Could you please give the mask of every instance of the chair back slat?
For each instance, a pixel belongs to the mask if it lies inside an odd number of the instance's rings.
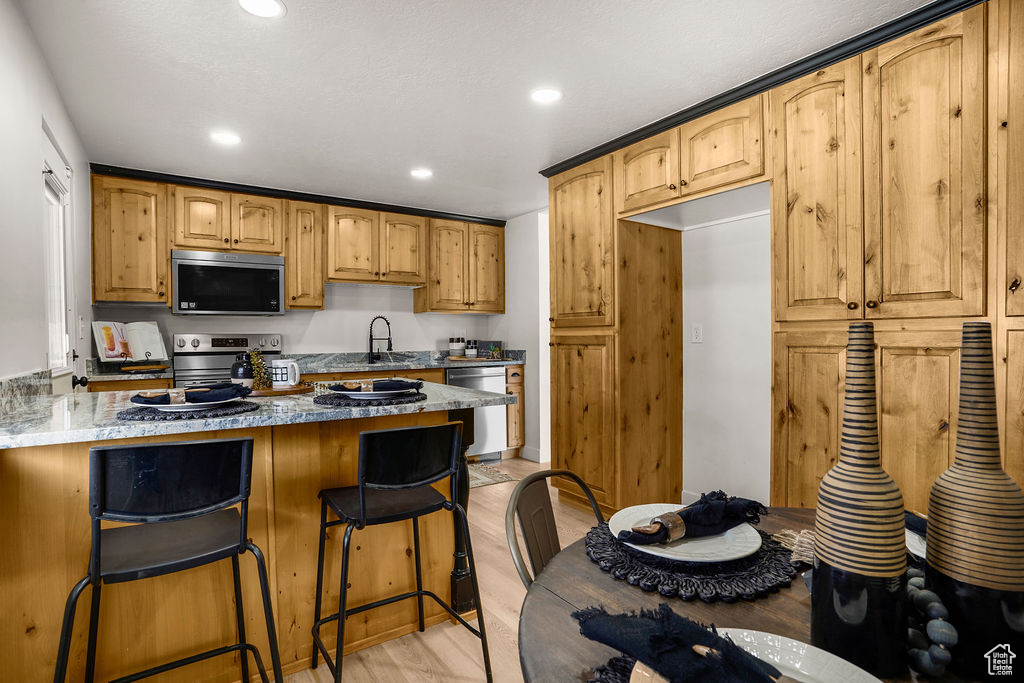
[[[389,489],[405,489],[428,485],[445,478],[453,477],[457,469],[461,445],[461,423],[452,422],[435,426],[403,428],[362,432],[360,436],[359,455],[359,484],[368,488]]]
[[[90,514],[95,519],[135,522],[156,522],[186,519],[225,508],[247,500],[250,490],[253,439],[243,438],[93,447],[90,451]]]
[[[534,576],[536,576],[561,549],[546,480],[540,479],[529,483],[521,492],[516,505],[516,513]]]

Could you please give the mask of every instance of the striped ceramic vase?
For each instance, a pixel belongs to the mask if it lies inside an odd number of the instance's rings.
[[[882,678],[906,674],[906,566],[903,498],[897,485],[881,467],[880,460],[875,386],[874,339],[872,322],[851,323],[847,349],[846,383],[839,463],[825,475],[819,488],[815,524],[815,558],[812,585],[811,643],[838,655]]]
[[[931,491],[928,516],[926,584],[941,597],[950,613],[949,619],[959,632],[960,641],[952,650],[954,671],[975,679],[988,676],[986,653],[1000,645],[1008,646],[1018,657],[1024,657],[1024,496],[1019,485],[1002,470],[998,434],[991,329],[989,323],[964,323],[962,335],[959,410],[954,464],[936,479]]]

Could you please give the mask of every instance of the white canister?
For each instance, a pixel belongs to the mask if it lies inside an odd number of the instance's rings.
[[[285,359],[275,359],[270,362],[269,372],[270,371],[272,383],[274,388],[286,388],[296,386],[300,380],[300,372],[296,361]]]

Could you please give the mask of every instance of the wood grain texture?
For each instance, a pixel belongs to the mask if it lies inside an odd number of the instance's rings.
[[[999,0],[998,5],[998,64],[1000,72],[996,88],[998,92],[998,126],[993,132],[998,138],[997,154],[999,159],[998,220],[1001,237],[1000,247],[1005,253],[1005,271],[1001,284],[1005,300],[1004,314],[1008,316],[1024,316],[1024,94],[1019,85],[1024,77],[1024,3],[1014,0]]]
[[[389,213],[385,213],[380,216],[379,258],[381,282],[418,285],[426,285],[427,261],[427,218]]]
[[[283,200],[251,195],[231,194],[231,248],[235,249],[281,255],[284,248],[284,229]]]
[[[615,152],[613,158],[615,193],[615,211],[620,214],[681,196],[680,167],[679,129],[675,129],[658,134]]]
[[[856,57],[771,90],[773,125],[773,184],[771,206],[774,282],[774,320],[855,319],[863,318],[863,238],[861,112],[861,59]]]
[[[379,271],[379,212],[352,208],[331,206],[328,210],[327,227],[327,239],[326,280],[333,282],[364,282],[377,280]]]
[[[519,450],[525,443],[524,367],[520,365],[506,367],[506,393],[517,397],[517,403],[506,407],[506,412],[508,443],[508,448]]]
[[[173,380],[169,378],[165,379],[154,379],[95,381],[90,380],[87,388],[89,392],[117,391],[137,391],[149,389],[167,389],[173,387]]]
[[[173,200],[173,241],[175,247],[187,249],[229,249],[231,232],[230,225],[231,210],[230,201],[231,194],[227,192],[182,186],[171,186],[169,190]]]
[[[301,377],[302,381],[316,382],[345,380],[346,379],[375,379],[395,377],[403,377],[441,384],[445,384],[445,370],[438,368],[429,368],[413,370],[384,370],[326,373],[303,373]]]
[[[304,202],[288,201],[285,205],[285,282],[286,308],[323,310],[324,305],[324,227],[325,211],[322,205]]]
[[[469,288],[469,306],[472,311],[486,313],[505,313],[505,228],[469,223],[468,228],[468,238],[469,242],[467,272]]]
[[[765,110],[768,96],[761,94],[684,124],[678,129],[680,158],[679,171],[680,195],[685,196],[717,188],[725,189],[733,184],[763,175],[765,170]]]
[[[169,238],[167,232],[167,185],[157,183],[92,175],[92,281],[93,303],[105,301],[167,303],[169,288]]]
[[[986,217],[985,160],[986,6],[982,4],[866,52],[863,56],[865,131],[865,297],[868,317],[925,317],[981,315],[985,312],[985,249]]]
[[[1012,330],[1007,333],[1006,354],[1005,418],[1004,441],[1004,470],[1019,483],[1024,482],[1024,330]]]

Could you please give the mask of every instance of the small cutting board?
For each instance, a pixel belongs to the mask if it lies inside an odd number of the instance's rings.
[[[251,397],[263,397],[280,396],[302,394],[309,393],[315,390],[312,385],[305,385],[301,384],[297,386],[277,389],[254,390],[248,395]]]

